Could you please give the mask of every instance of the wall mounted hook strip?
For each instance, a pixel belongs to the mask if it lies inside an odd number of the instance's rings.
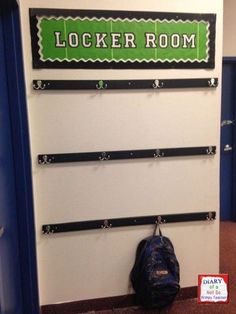
[[[119,218],[108,219],[98,220],[82,221],[76,222],[70,222],[55,224],[48,224],[42,226],[42,233],[45,234],[57,233],[78,231],[98,229],[108,229],[118,227],[135,226],[142,225],[157,224],[157,218],[159,223],[173,223],[182,222],[205,221],[211,221],[216,219],[216,211],[212,211],[208,212],[200,212],[186,213],[166,215],[144,216],[133,217]],[[159,220],[157,217],[161,217]]]
[[[38,163],[42,165],[46,165],[54,163],[79,162],[98,161],[120,160],[125,159],[155,158],[161,157],[161,159],[165,157],[195,156],[196,155],[205,155],[212,156],[216,154],[216,146],[204,146],[202,147],[189,147],[169,148],[165,148],[137,150],[130,150],[94,152],[71,153],[53,154],[42,154],[38,155]]]
[[[151,89],[158,90],[156,89],[181,88],[214,88],[218,86],[218,78],[207,78],[185,79],[161,79],[153,78],[155,79],[139,80],[33,80],[33,89],[38,91],[41,90],[100,90],[131,89]]]

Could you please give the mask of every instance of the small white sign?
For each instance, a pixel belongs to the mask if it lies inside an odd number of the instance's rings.
[[[228,290],[228,275],[226,274],[220,274],[218,275],[199,275],[198,278],[198,303],[228,303],[229,299]]]

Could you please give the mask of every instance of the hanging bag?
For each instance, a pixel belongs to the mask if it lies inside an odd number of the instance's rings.
[[[179,264],[175,254],[173,245],[169,238],[162,235],[159,224],[157,222],[156,224],[153,236],[143,239],[139,244],[137,248],[135,262],[130,274],[131,283],[136,293],[137,303],[146,308],[154,308],[161,309],[171,304],[174,300],[180,289],[179,280]],[[159,229],[159,235],[156,235],[157,226]]]

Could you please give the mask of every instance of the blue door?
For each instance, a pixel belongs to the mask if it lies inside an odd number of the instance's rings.
[[[0,178],[0,302],[1,314],[9,313],[22,314],[21,293],[20,265],[19,254],[19,248],[17,236],[18,233],[17,218],[16,195],[15,190],[15,179],[13,155],[11,127],[8,96],[7,79],[6,74],[4,48],[2,16],[0,22],[0,96]]]
[[[221,157],[220,188],[220,198],[221,216],[221,220],[227,220],[234,221],[236,217],[236,212],[235,185],[235,176],[234,174],[236,170],[235,165],[235,147],[234,143],[235,139],[235,115],[236,95],[235,91],[236,73],[236,67],[235,58],[224,58],[223,61],[222,86],[222,99],[221,122]]]
[[[12,0],[1,0],[0,3],[0,314],[38,314],[39,312],[35,244],[35,237],[31,178],[30,155],[28,137],[27,118],[22,61],[19,20],[19,11],[16,1]]]

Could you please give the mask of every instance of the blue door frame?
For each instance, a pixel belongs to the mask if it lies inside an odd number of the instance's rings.
[[[222,84],[222,99],[221,122],[221,142],[220,185],[220,197],[221,219],[222,220],[236,221],[236,149],[236,110],[236,91],[235,87],[236,79],[236,57],[223,57]],[[224,123],[228,121],[233,121],[233,123]]]
[[[39,314],[39,306],[36,259],[35,234],[31,170],[31,161],[29,143],[27,115],[24,80],[23,67],[23,63],[18,5],[15,0],[2,0],[0,4],[3,32],[4,37],[5,61],[7,76],[8,96],[12,139],[15,179],[16,207],[17,207],[17,230],[19,258],[20,262],[20,290],[21,300],[18,302],[22,304],[23,314]]]

